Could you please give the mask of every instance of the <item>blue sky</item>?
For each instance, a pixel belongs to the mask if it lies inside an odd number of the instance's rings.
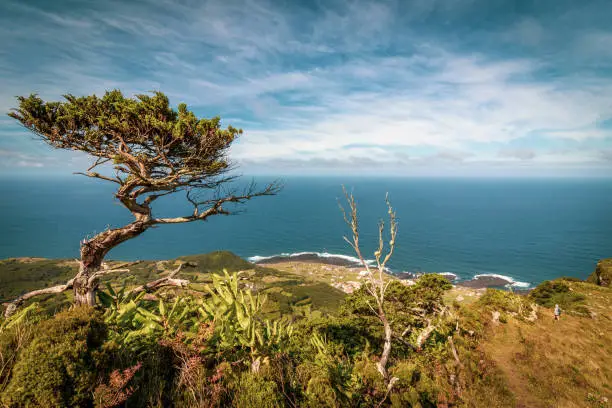
[[[166,93],[174,104],[184,101],[201,116],[221,115],[224,122],[246,130],[230,153],[245,174],[389,174],[405,176],[612,176],[612,34],[610,1],[531,0],[299,1],[60,0],[56,1],[6,0],[0,1],[0,112],[8,112],[15,104],[14,96],[35,92],[48,99],[58,99],[63,93],[90,94],[117,87],[129,95],[157,89]],[[5,116],[0,117],[0,172],[38,172],[66,174],[83,168],[88,159],[74,152],[52,151]]]

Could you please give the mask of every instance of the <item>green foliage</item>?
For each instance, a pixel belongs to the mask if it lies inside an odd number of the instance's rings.
[[[224,276],[212,274],[213,284],[205,287],[211,297],[201,301],[200,313],[214,320],[220,349],[239,347],[248,350],[253,358],[268,354],[292,335],[292,326],[277,320],[273,321],[261,319],[261,312],[267,296],[258,294],[254,295],[250,292],[239,288],[239,275],[235,272],[231,275],[224,269]]]
[[[106,328],[99,314],[90,308],[81,307],[68,311],[59,313],[53,318],[43,322],[39,325],[33,338],[19,356],[6,389],[1,398],[3,403],[9,406],[41,406],[50,407],[83,406],[90,403],[97,378],[97,373],[103,363],[101,356],[101,349],[106,337]]]
[[[506,312],[518,315],[520,317],[526,317],[531,311],[530,303],[525,297],[508,291],[496,289],[488,288],[478,301],[478,304],[492,310],[502,312]],[[502,314],[500,317],[500,321],[507,318]]]
[[[586,298],[583,294],[577,293],[572,290],[568,283],[560,280],[553,281],[544,281],[529,293],[529,297],[538,304],[545,307],[551,308],[558,304],[563,311],[573,312],[588,315],[588,310],[583,304]]]
[[[530,292],[529,297],[533,300],[540,305],[547,307],[554,307],[555,303],[553,299],[560,295],[565,295],[570,292],[570,287],[565,283],[561,281],[544,281],[533,290]]]
[[[165,294],[155,301],[143,294],[130,294],[128,285],[110,286],[99,293],[100,303],[105,306],[105,314],[79,309],[58,314],[47,321],[37,305],[28,306],[7,320],[0,320],[0,352],[12,359],[0,376],[1,406],[91,406],[94,402],[99,406],[111,406],[118,401],[130,407],[182,406],[187,407],[259,406],[266,407],[369,407],[502,406],[516,406],[519,401],[507,377],[493,361],[487,350],[491,310],[502,311],[500,318],[531,311],[530,298],[505,291],[489,290],[477,302],[443,305],[442,297],[451,284],[440,276],[425,275],[412,287],[393,281],[387,291],[386,307],[396,335],[389,363],[389,375],[399,379],[389,392],[376,367],[382,339],[381,325],[367,303],[372,301],[366,290],[347,295],[340,314],[322,312],[305,298],[293,300],[292,323],[268,319],[279,305],[266,300],[274,291],[265,296],[262,292],[279,285],[283,292],[302,287],[294,275],[266,274],[270,286],[264,286],[257,274],[251,271],[210,276],[210,285],[201,285],[206,292],[175,295]],[[534,291],[539,296],[577,293],[585,289],[598,291],[593,299],[606,296],[608,289],[580,283],[561,282],[574,292],[560,285]],[[414,347],[415,337],[430,323],[436,327],[419,350]],[[584,383],[584,376],[573,369],[564,374]],[[246,275],[258,292],[252,292],[242,286]],[[460,363],[453,356],[448,340],[451,335]],[[508,358],[527,358],[523,352]],[[531,345],[532,341],[525,334],[524,345]],[[595,337],[603,335],[591,330]],[[534,358],[536,349],[530,346]]]
[[[8,318],[0,318],[0,395],[7,385],[14,365],[20,352],[29,344],[36,329],[35,323],[40,321],[40,307],[36,302],[20,310]]]
[[[267,379],[263,376],[248,372],[243,372],[233,388],[234,397],[233,395],[232,406],[237,407],[277,408],[284,406],[280,391],[276,382]]]
[[[398,279],[390,282],[385,295],[385,311],[390,322],[393,332],[399,335],[403,334],[401,341],[396,335],[392,352],[397,356],[406,356],[412,351],[420,330],[427,326],[431,321],[438,318],[443,307],[443,293],[452,287],[449,281],[440,275],[428,274],[418,279],[415,285],[409,286],[402,284]],[[371,308],[375,303],[373,298],[368,292],[367,288],[364,284],[360,289],[347,297],[341,309],[341,315],[349,319],[345,325],[353,334],[354,340],[345,343],[353,347],[354,351],[361,352],[366,340],[377,352],[382,346],[382,333],[380,329],[380,323]],[[355,344],[356,340],[362,343]]]
[[[21,325],[25,325],[40,320],[40,307],[38,303],[33,303],[28,306],[18,311],[7,318],[2,315],[0,318],[0,335],[13,328]]]
[[[198,312],[198,307],[194,299],[187,297],[177,297],[171,302],[167,302],[161,299],[157,302],[144,301],[145,291],[135,295],[125,293],[125,284],[119,291],[115,291],[111,286],[107,285],[108,292],[100,291],[99,296],[101,302],[106,308],[104,319],[111,330],[111,338],[119,344],[134,351],[140,350],[162,339],[170,339],[180,332],[184,339],[188,343],[197,337],[199,327],[202,320]]]
[[[198,173],[203,172],[210,176],[226,169],[228,165],[223,156],[224,152],[242,131],[229,126],[226,130],[221,128],[219,118],[199,119],[183,104],[179,104],[178,110],[173,110],[166,95],[157,91],[150,95],[138,95],[134,98],[126,98],[119,90],[107,91],[101,98],[95,95],[79,97],[64,94],[65,102],[45,102],[36,95],[17,97],[20,106],[8,114],[56,148],[74,149],[114,160],[115,168],[124,173],[137,174],[138,170],[125,150],[137,152],[137,159],[151,169],[160,170],[152,178],[165,178],[168,170],[175,168],[186,168]]]

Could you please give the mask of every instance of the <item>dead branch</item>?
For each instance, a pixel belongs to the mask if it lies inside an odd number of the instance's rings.
[[[109,181],[122,185],[123,183],[121,179],[117,178],[113,178],[105,176],[102,175],[96,172],[89,172],[89,171],[85,173],[81,172],[76,172],[72,174],[81,175],[83,175],[92,178],[97,178],[102,180]]]
[[[90,285],[97,279],[101,276],[112,273],[120,273],[125,272],[129,273],[131,270],[124,267],[128,266],[132,266],[141,262],[139,261],[129,262],[118,265],[110,269],[104,262],[103,267],[100,271],[96,272],[87,280]]]
[[[11,302],[3,303],[3,306],[6,308],[4,313],[4,317],[7,318],[14,314],[18,308],[25,301],[31,298],[42,295],[49,294],[56,294],[61,293],[72,288],[73,283],[74,279],[70,279],[66,284],[54,286],[53,287],[36,290],[27,293],[20,296]]]
[[[263,196],[269,196],[277,194],[280,190],[282,186],[278,183],[271,183],[262,190],[258,191],[250,189],[241,195],[229,195],[224,197],[199,201],[194,198],[188,193],[186,198],[194,207],[194,211],[192,215],[180,217],[168,218],[154,218],[147,222],[150,225],[184,223],[207,219],[210,216],[220,214],[229,215],[234,213],[223,208],[223,204],[230,203],[241,204],[253,198]],[[209,207],[203,211],[199,207],[204,205]]]
[[[436,326],[431,324],[431,321],[428,320],[428,325],[418,336],[416,342],[416,346],[417,350],[421,350],[422,346],[427,340],[431,335],[432,333],[436,328]]]
[[[463,365],[462,364],[460,360],[456,349],[453,341],[453,337],[452,336],[448,336],[448,341],[451,348],[452,353],[454,358],[457,365],[461,367]]]
[[[180,271],[185,264],[181,263],[180,265],[167,276],[145,284],[137,287],[127,292],[129,294],[135,294],[143,291],[148,292],[153,292],[163,287],[172,286],[176,287],[183,288],[187,287],[190,281],[185,279],[176,279],[174,278]]]
[[[58,294],[73,288],[74,277],[64,284],[42,289],[35,290],[24,294],[9,302],[3,303],[5,310],[4,314],[5,318],[9,317],[27,300],[39,296],[49,294]],[[175,279],[175,277],[186,263],[182,263],[167,276],[134,288],[128,293],[137,293],[142,291],[153,292],[165,286],[172,286],[184,288],[189,284],[189,280],[179,279]],[[134,265],[141,261],[139,261],[121,264],[114,268],[107,268],[99,271],[89,278],[90,280],[109,273],[126,272],[131,271],[122,267]]]

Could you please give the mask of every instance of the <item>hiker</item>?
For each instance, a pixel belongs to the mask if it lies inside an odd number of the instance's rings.
[[[560,315],[561,311],[561,310],[558,304],[555,304],[554,313],[554,320],[559,320]]]

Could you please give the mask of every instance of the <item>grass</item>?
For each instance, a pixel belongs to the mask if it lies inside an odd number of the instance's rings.
[[[188,262],[178,276],[192,282],[189,289],[196,292],[204,292],[205,285],[212,282],[211,273],[221,273],[224,268],[230,273],[241,271],[246,283],[250,284],[253,289],[268,294],[269,303],[267,307],[268,312],[275,315],[292,313],[296,307],[307,307],[329,313],[337,309],[344,297],[344,293],[326,284],[328,274],[319,274],[317,270],[311,276],[304,269],[290,270],[255,265],[228,251],[219,251],[206,254],[180,257],[175,260],[161,261],[143,261],[130,267],[130,274],[105,275],[102,280],[102,289],[107,282],[117,289],[125,282],[127,287],[133,287],[162,277],[166,272],[175,268],[179,260]],[[0,302],[9,301],[28,291],[64,283],[74,276],[78,270],[78,263],[73,260],[59,260],[36,258],[15,258],[0,261]],[[68,291],[61,294],[44,296],[31,300],[40,302],[50,314],[70,304],[72,300],[72,293]],[[111,267],[122,262],[106,261]],[[325,270],[318,264],[318,269]]]
[[[540,308],[539,319],[529,324],[516,319],[510,319],[506,325],[490,326],[490,333],[482,344],[483,350],[504,373],[507,383],[517,399],[517,406],[532,407],[579,407],[590,406],[586,400],[589,394],[610,396],[612,385],[612,306],[612,290],[581,282],[566,282],[572,292],[583,296],[583,306],[595,312],[594,317],[564,314],[559,321],[554,321],[552,310],[548,308]]]
[[[578,282],[573,280],[559,279],[552,281],[544,281],[529,293],[529,298],[538,304],[545,307],[552,308],[558,303],[562,311],[578,315],[589,316],[589,310],[585,305],[586,295],[572,289],[572,285],[578,284]]]
[[[68,260],[52,260],[37,258],[10,258],[0,261],[0,302],[7,301],[36,288],[42,288],[59,284],[64,283],[73,276],[79,269]]]

